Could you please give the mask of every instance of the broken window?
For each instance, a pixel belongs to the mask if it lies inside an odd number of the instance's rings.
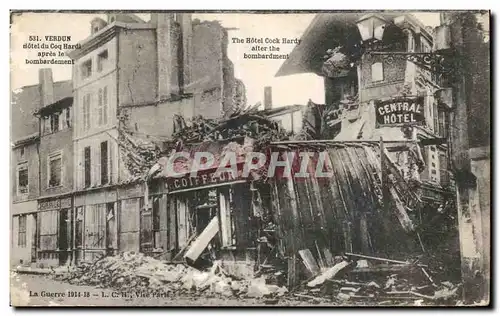
[[[18,217],[18,247],[26,247],[26,215],[21,215],[19,216]]]
[[[62,155],[63,154],[59,153],[58,154],[54,154],[48,157],[49,163],[48,165],[49,169],[49,179],[48,186],[51,187],[56,187],[61,185],[62,175]]]
[[[23,164],[18,165],[17,176],[17,191],[18,195],[25,194],[29,193],[28,192],[28,186],[29,182],[28,175],[28,167],[27,163],[23,163]]]

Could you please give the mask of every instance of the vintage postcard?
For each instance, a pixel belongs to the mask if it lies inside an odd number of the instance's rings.
[[[45,12],[11,11],[10,27],[11,107],[10,301],[12,306],[488,306],[490,302],[490,132],[490,11],[378,11],[257,11],[239,12],[155,11],[63,11]]]

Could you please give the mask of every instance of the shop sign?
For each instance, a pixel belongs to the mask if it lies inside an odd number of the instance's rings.
[[[237,172],[225,171],[220,172],[214,169],[199,171],[193,176],[189,173],[181,177],[171,177],[166,179],[166,186],[169,192],[181,190],[192,189],[199,188],[200,189],[204,187],[220,185],[221,184],[229,184],[233,182],[238,181],[244,180],[244,177],[242,177],[242,170],[240,165],[238,165]]]
[[[375,102],[375,113],[377,126],[394,125],[422,125],[425,123],[424,108],[424,98],[420,96],[411,98],[404,97],[383,101],[379,100]]]
[[[67,208],[71,208],[71,198],[65,198],[63,199],[55,199],[44,201],[39,202],[38,205],[38,209],[41,211],[54,209]]]

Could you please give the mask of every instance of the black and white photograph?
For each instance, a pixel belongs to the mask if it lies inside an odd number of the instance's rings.
[[[215,307],[485,307],[491,305],[491,143],[490,10],[396,11],[392,10],[308,11],[111,11],[48,11],[10,10],[10,169],[9,255],[10,305],[14,307],[108,306],[127,307]]]

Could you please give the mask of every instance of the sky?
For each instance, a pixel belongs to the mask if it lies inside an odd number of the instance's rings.
[[[255,53],[250,51],[251,44],[234,44],[231,38],[280,38],[299,39],[314,17],[314,14],[252,14],[229,13],[225,14],[194,14],[193,17],[202,20],[219,20],[224,27],[232,29],[228,31],[229,37],[228,56],[234,62],[235,76],[244,82],[247,90],[248,104],[252,105],[263,100],[264,86],[272,86],[273,94],[273,107],[295,104],[306,104],[309,99],[317,103],[324,103],[324,90],[322,78],[314,74],[302,74],[276,78],[275,75],[284,59],[269,60],[243,59],[243,53]],[[105,19],[105,15],[99,14],[55,13],[26,13],[20,16],[15,16],[11,25],[11,90],[38,83],[38,69],[44,66],[26,64],[24,59],[37,59],[36,51],[23,49],[23,44],[28,41],[28,36],[65,35],[72,36],[72,45],[90,36],[90,21],[98,15]],[[71,65],[53,65],[53,72],[54,80],[58,81],[71,79]],[[439,13],[413,13],[419,19],[426,25],[436,27],[439,23]],[[293,49],[295,44],[279,44],[277,54],[289,54]],[[137,14],[147,22],[150,18],[149,14]]]

